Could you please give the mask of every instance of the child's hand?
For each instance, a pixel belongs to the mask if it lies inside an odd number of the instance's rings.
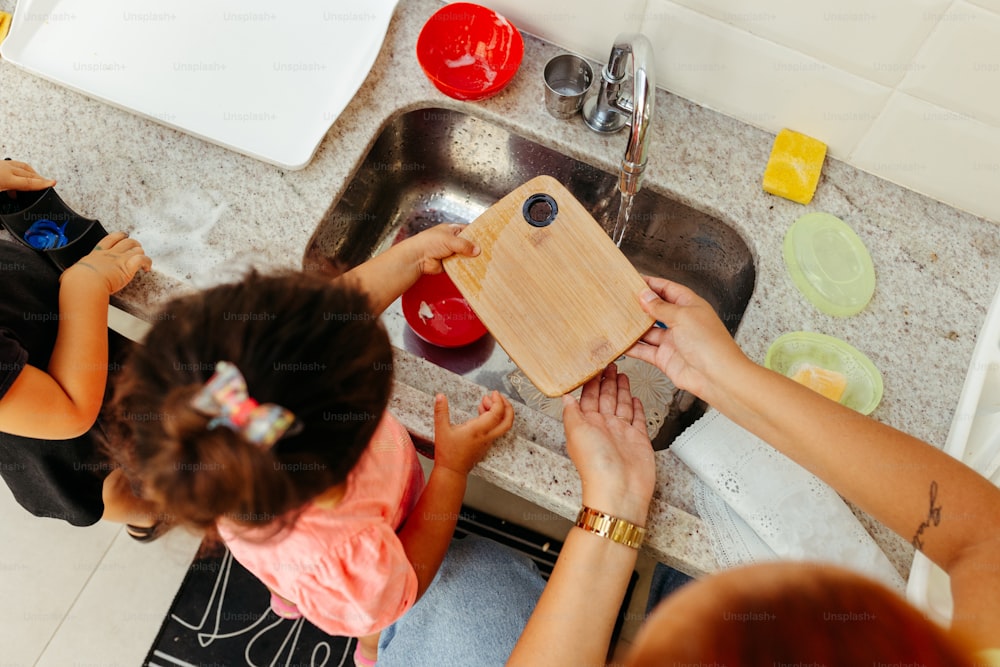
[[[0,191],[10,190],[25,191],[35,191],[54,186],[57,181],[42,177],[29,165],[22,162],[10,160],[0,160]]]
[[[440,393],[435,397],[434,412],[435,434],[435,464],[454,471],[464,476],[485,456],[492,442],[510,429],[514,419],[514,411],[509,401],[496,390],[482,399],[478,416],[460,425],[453,425],[450,420],[447,398]]]
[[[479,254],[480,249],[470,241],[457,236],[466,226],[459,224],[441,224],[426,230],[412,237],[409,242],[413,244],[411,249],[418,264],[421,274],[439,274],[443,269],[441,260],[456,254],[466,255],[471,257]]]
[[[468,240],[456,236],[465,226],[456,224],[439,224],[392,246],[384,252],[361,264],[342,276],[337,280],[352,282],[367,293],[373,315],[379,315],[396,299],[417,282],[424,274],[439,274],[443,269],[441,260],[456,254],[476,256],[480,249]]]
[[[108,294],[113,294],[127,285],[139,269],[149,272],[153,262],[144,252],[138,241],[130,238],[123,232],[115,232],[103,238],[93,250],[64,271],[62,279],[85,280],[94,280],[107,289]]]

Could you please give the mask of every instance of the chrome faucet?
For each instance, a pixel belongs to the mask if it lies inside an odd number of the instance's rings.
[[[652,45],[644,35],[637,33],[622,33],[617,36],[607,64],[603,68],[599,87],[585,100],[582,110],[585,121],[590,128],[598,132],[611,133],[619,131],[629,122],[630,134],[620,168],[619,189],[623,195],[634,195],[640,188],[641,180],[646,164],[649,139],[654,109],[655,83]],[[631,86],[626,85],[626,69],[630,54],[632,63]]]

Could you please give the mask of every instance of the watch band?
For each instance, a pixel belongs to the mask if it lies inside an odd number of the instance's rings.
[[[583,529],[634,549],[639,549],[643,542],[646,534],[646,529],[627,521],[588,507],[582,506],[576,521],[576,526]]]

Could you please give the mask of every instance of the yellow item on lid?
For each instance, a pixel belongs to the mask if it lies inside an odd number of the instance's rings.
[[[844,375],[838,372],[826,369],[810,364],[804,364],[790,377],[795,381],[811,389],[832,400],[839,402],[846,389],[847,381]]]
[[[11,24],[12,18],[11,14],[4,12],[0,12],[0,43],[2,43],[7,35]]]
[[[782,129],[775,138],[770,157],[763,175],[763,189],[768,192],[802,204],[808,204],[812,199],[816,189],[827,150],[826,144],[809,136],[787,129]]]

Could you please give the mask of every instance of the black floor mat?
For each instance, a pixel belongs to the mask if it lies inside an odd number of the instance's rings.
[[[235,561],[227,551],[219,547],[213,555],[200,555],[192,563],[145,662],[148,667],[236,667],[241,665],[264,666],[352,665],[353,639],[328,635],[303,619],[293,621],[280,618],[270,611],[269,594],[265,586]],[[477,534],[505,544],[526,554],[534,560],[545,578],[550,574],[562,544],[542,535],[469,508],[463,508],[455,535]],[[627,608],[628,596],[623,607]]]

